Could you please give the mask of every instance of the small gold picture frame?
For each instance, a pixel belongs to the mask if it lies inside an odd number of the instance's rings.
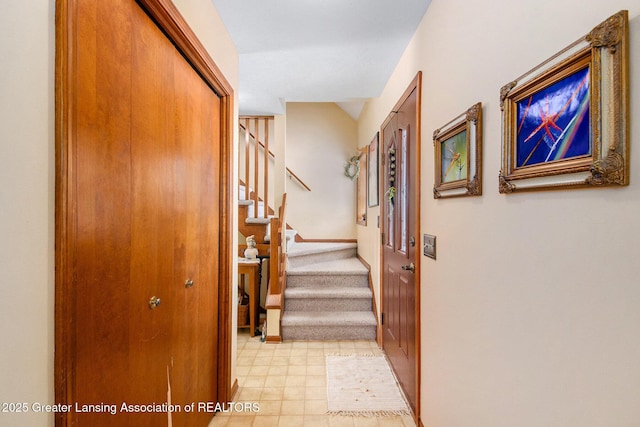
[[[503,87],[500,95],[502,115],[502,167],[499,177],[499,191],[506,194],[526,190],[588,186],[628,185],[629,175],[628,103],[628,12],[621,11],[600,24],[589,33],[530,71]]]
[[[477,103],[433,133],[435,160],[435,182],[433,192],[435,198],[471,196],[481,196],[482,190],[482,103]]]

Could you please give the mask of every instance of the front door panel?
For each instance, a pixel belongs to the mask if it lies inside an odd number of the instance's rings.
[[[403,101],[383,127],[382,136],[382,144],[384,157],[383,174],[383,240],[382,281],[383,307],[383,345],[398,379],[415,413],[418,405],[418,342],[417,318],[419,311],[418,299],[419,267],[415,247],[417,239],[417,206],[419,199],[418,139],[416,118],[417,112],[417,87]]]

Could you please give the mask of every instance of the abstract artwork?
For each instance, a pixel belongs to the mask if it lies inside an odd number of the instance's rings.
[[[585,68],[540,91],[516,102],[518,127],[517,134],[516,167],[523,167],[583,156],[591,154],[589,78],[589,68]]]
[[[477,103],[435,131],[433,136],[435,152],[435,173],[434,198],[469,196],[477,196],[482,195],[481,174],[482,122],[482,103]]]
[[[517,79],[502,87],[500,95],[503,128],[502,147],[502,168],[499,175],[499,192],[507,194],[522,190],[587,186],[628,185],[629,170],[628,159],[629,144],[628,131],[628,12],[622,11],[595,27],[592,31]]]

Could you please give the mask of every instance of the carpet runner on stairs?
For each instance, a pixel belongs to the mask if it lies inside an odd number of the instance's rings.
[[[284,340],[298,339],[317,340],[339,340],[354,339],[373,340],[376,336],[376,319],[372,310],[372,294],[368,282],[368,270],[356,257],[356,243],[296,243],[288,251],[287,287],[285,291],[285,308],[282,320],[282,335]]]

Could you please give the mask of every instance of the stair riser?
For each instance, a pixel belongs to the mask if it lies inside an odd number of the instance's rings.
[[[333,275],[329,274],[325,275],[287,275],[287,288],[302,287],[338,288],[349,287],[368,287],[368,276],[364,275]]]
[[[307,265],[330,261],[334,260],[351,258],[356,256],[357,252],[355,248],[349,248],[340,250],[307,255],[293,256],[288,257],[289,268],[295,268]]]
[[[375,340],[376,336],[376,326],[355,326],[351,325],[341,326],[282,326],[282,334],[283,340]]]
[[[372,304],[370,296],[368,299],[362,298],[333,298],[329,299],[325,298],[295,298],[297,299],[287,298],[285,301],[285,311],[302,311],[307,312],[330,311],[348,312],[349,311],[372,311]]]

